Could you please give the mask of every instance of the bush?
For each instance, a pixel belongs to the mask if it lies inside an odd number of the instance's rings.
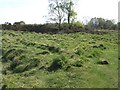
[[[80,22],[78,21],[73,23],[73,27],[79,28],[83,28],[85,26]]]
[[[62,23],[61,26],[61,30],[68,30],[69,28],[69,24],[67,23]]]

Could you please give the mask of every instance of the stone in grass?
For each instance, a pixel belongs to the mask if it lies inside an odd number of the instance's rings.
[[[108,61],[104,60],[97,62],[97,64],[106,65],[110,64],[109,63]]]

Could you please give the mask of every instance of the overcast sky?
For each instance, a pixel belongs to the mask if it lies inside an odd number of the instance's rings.
[[[13,22],[20,21],[25,21],[25,23],[30,24],[32,24],[37,23],[37,24],[41,23],[45,23],[46,19],[42,16],[44,16],[48,14],[48,0],[0,0],[0,12],[1,10],[0,17],[0,24],[6,22],[15,23]],[[78,20],[82,21],[86,19],[88,19],[92,17],[101,17],[107,19],[115,19],[117,22],[118,18],[118,1],[120,0],[79,0],[79,2],[77,4],[76,10],[78,14]]]

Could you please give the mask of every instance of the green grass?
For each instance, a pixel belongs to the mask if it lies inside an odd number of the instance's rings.
[[[3,80],[2,82],[10,88],[18,88],[22,87],[27,88],[81,88],[113,88],[118,87],[118,35],[116,31],[106,31],[109,33],[105,34],[96,34],[82,33],[60,34],[43,34],[31,32],[15,31],[10,30],[6,30],[1,33],[3,33],[2,42],[2,49],[3,51],[2,60],[3,71],[2,69],[3,75]],[[109,65],[102,65],[96,63],[100,61],[101,61],[104,60],[108,61]]]

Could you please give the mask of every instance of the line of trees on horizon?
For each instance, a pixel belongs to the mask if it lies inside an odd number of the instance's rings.
[[[97,29],[102,29],[117,30],[117,24],[115,24],[114,20],[108,20],[103,18],[99,18],[95,17],[90,19],[91,20],[87,22],[89,23],[84,24],[77,20],[77,12],[75,10],[75,6],[78,0],[48,0],[49,2],[49,12],[47,18],[46,16],[47,20],[47,23],[43,24],[25,24],[25,22],[24,21],[16,22],[12,24],[8,22],[6,22],[3,24],[2,25],[2,29],[4,30],[8,29],[25,31],[32,31],[44,33],[54,33],[73,32],[84,31],[87,30],[92,31],[96,29],[99,30]]]
[[[77,21],[69,25],[69,24],[65,22],[66,23],[61,23],[60,28],[59,27],[58,23],[53,23],[37,24],[25,24],[25,22],[24,21],[16,22],[15,22],[12,24],[8,22],[4,22],[6,23],[2,24],[2,28],[0,29],[5,30],[13,30],[28,31],[32,31],[44,33],[51,32],[51,33],[54,32],[54,33],[61,32],[70,32],[68,31],[73,32],[75,32],[83,30],[88,30],[90,31],[103,29],[112,30],[117,30],[118,28],[118,24],[114,24],[116,23],[112,20],[108,20],[103,18],[99,18],[93,17],[95,18],[91,18],[91,20],[86,24],[81,23],[80,21]]]

